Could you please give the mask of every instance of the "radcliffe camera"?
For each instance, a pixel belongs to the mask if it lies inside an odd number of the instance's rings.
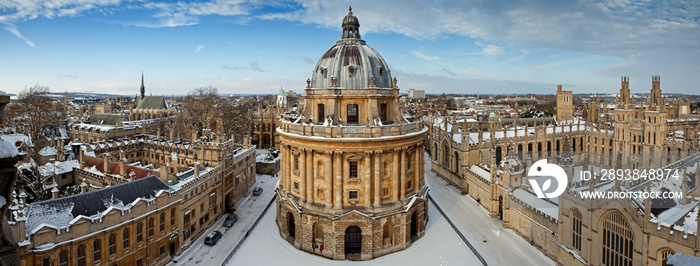
[[[515,2],[375,1],[149,1],[39,0],[0,3],[0,224],[0,266],[167,265],[397,265],[534,265],[677,266],[700,265],[700,94],[700,24],[697,3],[641,1]]]

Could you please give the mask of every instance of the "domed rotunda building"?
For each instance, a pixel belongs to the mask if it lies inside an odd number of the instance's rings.
[[[305,89],[302,109],[293,121],[283,118],[277,130],[280,143],[282,170],[277,192],[277,223],[281,236],[299,249],[333,259],[367,260],[405,249],[422,236],[428,219],[427,187],[424,181],[423,149],[427,131],[420,121],[408,122],[399,111],[399,91],[396,78],[392,78],[388,65],[380,55],[360,38],[359,23],[351,9],[342,21],[343,37],[321,56]],[[316,247],[324,247],[322,253]]]

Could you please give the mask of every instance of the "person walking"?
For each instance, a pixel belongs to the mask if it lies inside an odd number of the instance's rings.
[[[320,250],[320,254],[322,254],[323,249],[323,245],[320,245],[320,249],[318,250]]]

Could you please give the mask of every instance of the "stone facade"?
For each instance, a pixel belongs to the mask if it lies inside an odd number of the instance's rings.
[[[281,177],[277,192],[277,221],[281,236],[299,249],[333,259],[367,260],[407,248],[414,241],[424,235],[428,216],[427,189],[423,175],[423,150],[426,130],[420,121],[413,123],[406,121],[398,110],[399,90],[384,60],[360,39],[357,18],[350,12],[343,21],[344,37],[319,60],[312,80],[308,80],[301,117],[295,121],[282,120],[278,128],[281,156]],[[342,73],[327,75],[328,71],[337,71]],[[322,255],[315,246],[324,247]],[[347,51],[357,51],[356,55]]]
[[[697,256],[699,247],[697,221],[683,218],[695,215],[698,210],[681,206],[697,206],[700,192],[697,175],[700,157],[697,134],[698,120],[690,118],[669,118],[669,106],[661,95],[659,76],[653,76],[651,97],[644,104],[635,103],[630,96],[627,77],[623,77],[620,95],[613,111],[607,108],[608,104],[598,102],[597,96],[590,105],[589,120],[558,124],[553,122],[532,125],[528,123],[518,126],[517,122],[493,118],[476,125],[458,122],[454,117],[435,118],[429,124],[430,129],[429,140],[432,170],[460,190],[473,198],[489,211],[490,216],[502,220],[503,227],[511,229],[561,265],[614,265],[610,256],[614,255],[619,265],[661,265],[669,254],[680,252]],[[678,169],[683,184],[678,190],[684,195],[675,207],[659,208],[652,214],[652,202],[624,199],[602,200],[582,199],[578,191],[641,191],[651,183],[610,181],[606,183],[584,182],[575,173],[583,168],[622,169],[641,166],[649,168]],[[563,168],[569,178],[566,192],[556,200],[539,199],[534,194],[524,171],[536,161],[544,159]],[[606,246],[607,237],[605,232],[619,232],[614,238],[631,246],[627,249]],[[642,152],[654,152],[655,160],[643,159]],[[680,218],[667,214],[679,212]],[[564,95],[558,87],[557,97]]]

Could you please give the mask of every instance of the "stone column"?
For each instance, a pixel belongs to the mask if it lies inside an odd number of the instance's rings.
[[[399,185],[400,197],[401,199],[405,198],[406,192],[406,166],[407,158],[406,150],[402,148],[400,158],[401,156],[400,165],[400,174]]]
[[[393,190],[391,194],[392,194],[392,201],[394,201],[398,200],[399,192],[399,155],[400,149],[394,149],[393,157],[392,170],[392,175],[391,177]]]
[[[334,162],[333,170],[335,179],[333,183],[335,199],[334,207],[338,209],[342,208],[343,200],[342,202],[343,186],[343,171],[342,167],[343,163],[342,164],[343,157],[342,153],[337,152],[333,154]]]
[[[375,169],[374,174],[374,206],[378,208],[381,204],[381,185],[382,175],[380,165],[381,167],[381,151],[378,151],[375,155],[374,161],[375,161],[374,165]]]
[[[290,169],[291,163],[290,165],[291,151],[288,146],[282,146],[283,151],[282,152],[283,170],[281,179],[282,181],[282,185],[284,189],[288,191],[291,190],[290,185],[290,181],[289,183],[291,173]]]
[[[364,206],[366,207],[370,207],[371,205],[371,185],[372,181],[371,172],[371,161],[372,153],[370,152],[365,152],[364,163],[363,161],[364,179],[363,181],[364,185]]]
[[[415,150],[414,162],[415,162],[413,182],[413,186],[415,187],[414,191],[417,193],[422,186],[420,177],[422,172],[423,166],[423,161],[421,160],[423,152],[419,144],[418,146]],[[456,167],[457,171],[458,176],[459,174],[459,167],[460,169],[459,163]]]
[[[304,201],[305,201],[307,197],[306,192],[306,150],[302,150],[300,153],[299,157],[299,170],[298,168],[300,187],[299,185],[300,198]]]
[[[313,183],[315,173],[314,154],[313,150],[308,152],[308,157],[306,161],[307,165],[306,180],[306,194],[309,202],[312,203],[315,201],[314,196],[315,196],[314,187],[314,181]]]
[[[330,157],[330,160],[324,160],[324,164],[325,168],[324,176],[326,183],[326,190],[324,194],[326,207],[328,208],[332,207],[332,200],[334,191],[333,186],[333,162],[332,153],[326,152],[325,151],[323,159]]]

